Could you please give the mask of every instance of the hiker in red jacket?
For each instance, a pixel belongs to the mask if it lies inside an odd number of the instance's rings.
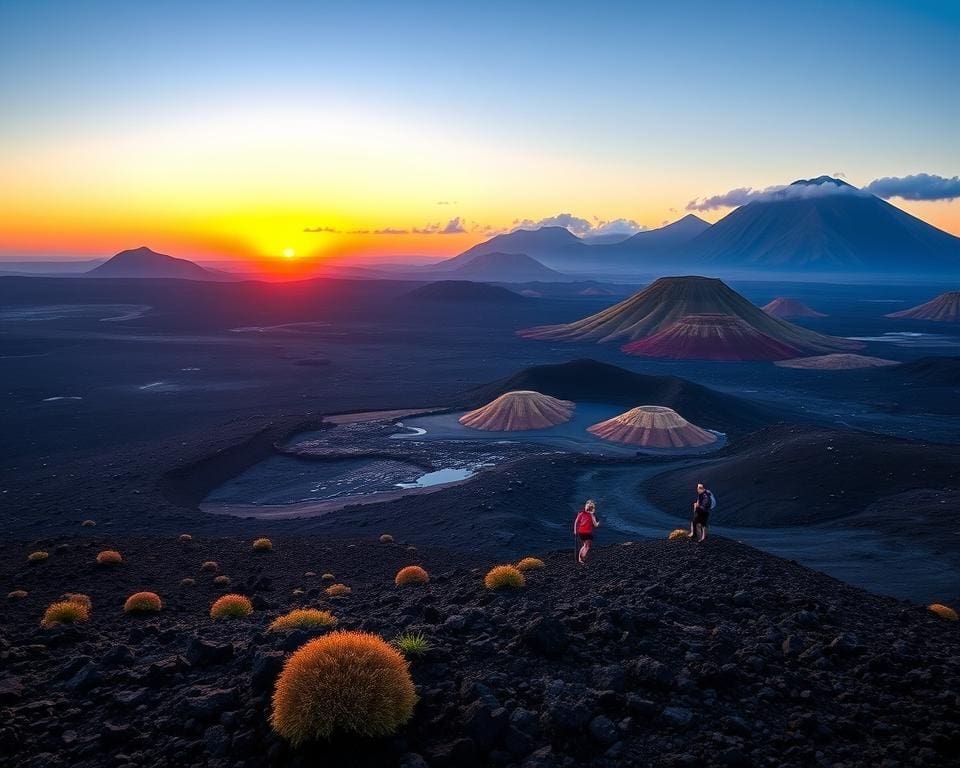
[[[574,534],[580,546],[578,552],[578,562],[585,566],[593,538],[594,529],[600,525],[596,515],[594,500],[588,500],[576,517],[574,525]]]

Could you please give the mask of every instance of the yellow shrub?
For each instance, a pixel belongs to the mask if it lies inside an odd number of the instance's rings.
[[[392,535],[388,534],[383,534],[379,537],[379,541],[384,544],[389,543],[393,543],[394,539]]]
[[[542,569],[545,567],[545,563],[540,559],[532,557],[525,557],[516,564],[516,568],[520,571],[523,572]]]
[[[249,615],[254,610],[251,601],[246,597],[242,595],[232,594],[227,594],[217,599],[212,605],[210,611],[210,615],[212,619],[231,618],[241,618]]]
[[[318,627],[328,627],[336,625],[338,620],[328,611],[313,609],[295,609],[275,619],[268,627],[269,632],[284,632],[296,629],[306,629]]]
[[[230,579],[225,575],[220,575],[214,578],[213,583],[218,586],[224,587],[230,585]]]
[[[89,620],[90,609],[81,603],[70,601],[62,601],[51,604],[45,611],[41,624],[42,628],[48,628],[62,624],[70,624]]]
[[[8,593],[7,598],[13,600],[17,600],[26,598],[28,596],[28,592],[24,590],[15,590]]]
[[[30,553],[27,558],[30,563],[38,563],[46,561],[50,555],[44,551],[35,551]]]
[[[259,538],[253,541],[252,548],[253,550],[259,552],[268,552],[272,550],[273,546],[271,540],[267,538]]]
[[[122,563],[122,556],[118,551],[112,550],[106,550],[101,552],[97,555],[96,562],[101,565],[114,565]]]
[[[523,574],[515,567],[511,565],[501,565],[493,568],[486,575],[484,581],[486,588],[494,590],[520,588],[524,586],[525,582]]]
[[[335,578],[334,574],[330,573],[324,573],[321,578],[324,581],[333,581],[336,579]]]
[[[185,578],[181,580],[180,585],[182,587],[190,587],[194,586],[196,582],[193,578]]]
[[[670,532],[668,539],[673,540],[683,539],[689,537],[689,530],[682,528],[677,528]]]
[[[139,592],[131,595],[126,601],[124,605],[124,611],[127,613],[154,613],[159,612],[162,608],[162,602],[159,596],[152,592]]]
[[[329,597],[336,597],[347,596],[353,591],[349,586],[342,584],[333,584],[324,591]]]
[[[182,544],[187,544],[192,542],[192,535],[184,533],[179,536],[178,539]]]
[[[928,606],[928,609],[943,619],[955,622],[958,621],[958,615],[955,610],[945,605],[936,603]]]
[[[395,583],[397,586],[418,585],[429,583],[429,576],[426,570],[419,566],[413,565],[402,568],[395,576]]]
[[[96,522],[94,520],[88,519],[84,520],[81,524],[82,527],[94,527],[96,526]]]
[[[201,566],[201,571],[206,572],[216,572],[219,567],[217,562],[213,561],[205,561]]]
[[[296,747],[310,740],[327,739],[337,732],[364,737],[383,737],[393,733],[411,719],[417,698],[407,662],[401,654],[378,636],[361,632],[335,632],[306,643],[288,659],[276,683],[271,720],[273,729]]]
[[[64,601],[75,602],[85,607],[88,611],[92,610],[92,601],[88,595],[80,593],[67,593],[61,596],[61,600]]]

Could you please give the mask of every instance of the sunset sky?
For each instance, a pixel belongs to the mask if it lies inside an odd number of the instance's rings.
[[[822,174],[839,175],[859,187],[881,177],[901,178],[922,173],[945,178],[905,200],[892,195],[889,201],[954,234],[960,234],[960,140],[960,3],[916,1],[589,3],[481,2],[220,3],[52,2],[0,2],[0,259],[104,256],[138,244],[186,258],[269,260],[454,254],[495,232],[569,213],[601,231],[655,227],[686,214],[689,202],[743,187],[760,188]],[[713,222],[731,208],[697,212]]]

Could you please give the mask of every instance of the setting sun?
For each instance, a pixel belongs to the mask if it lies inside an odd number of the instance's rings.
[[[290,259],[296,257],[296,251],[292,248],[288,247],[283,250],[282,254],[284,257]]]

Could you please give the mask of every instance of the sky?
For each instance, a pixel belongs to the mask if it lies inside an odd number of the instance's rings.
[[[280,262],[450,255],[515,226],[565,220],[579,235],[653,228],[693,211],[712,222],[729,212],[739,190],[758,190],[826,173],[883,192],[893,204],[960,236],[960,97],[960,4],[954,1],[700,2],[366,2],[63,2],[0,0],[0,258],[58,259],[108,255],[139,244],[185,258]]]

